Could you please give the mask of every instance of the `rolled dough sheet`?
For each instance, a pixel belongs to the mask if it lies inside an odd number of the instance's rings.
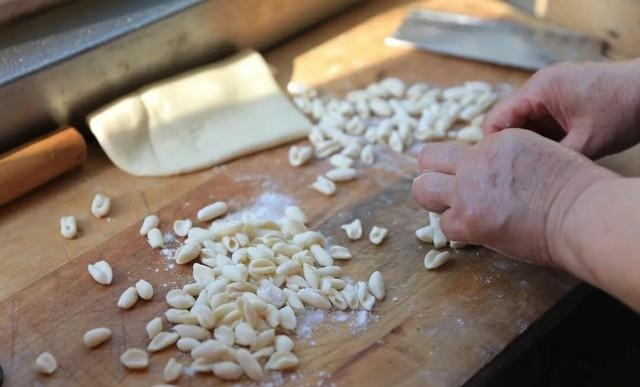
[[[87,120],[91,130],[111,161],[126,172],[140,176],[160,176],[184,173],[212,166],[234,158],[301,138],[308,134],[311,123],[294,107],[275,82],[265,61],[258,52],[247,51],[221,62],[200,68],[167,80],[147,86],[132,94],[119,99],[89,115]]]

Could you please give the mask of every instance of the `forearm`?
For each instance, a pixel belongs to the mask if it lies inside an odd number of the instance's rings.
[[[564,218],[557,237],[556,260],[557,264],[580,278],[610,293],[640,312],[640,179],[616,178],[598,180],[579,195]]]

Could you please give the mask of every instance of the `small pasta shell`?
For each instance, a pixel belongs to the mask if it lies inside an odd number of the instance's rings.
[[[87,348],[92,348],[96,347],[105,342],[111,337],[112,333],[110,329],[104,327],[95,328],[90,330],[86,332],[83,338],[83,342]]]
[[[136,282],[135,287],[137,293],[139,297],[145,300],[150,300],[153,296],[154,293],[153,286],[148,282],[143,279],[140,279],[140,280]]]
[[[317,308],[326,309],[330,309],[331,305],[330,301],[317,290],[308,288],[306,289],[301,289],[297,294],[304,304]]]
[[[225,326],[220,326],[214,329],[214,338],[219,341],[229,346],[233,346],[235,342],[235,334],[232,328]]]
[[[183,368],[182,364],[178,363],[175,359],[176,358],[172,358],[168,360],[163,371],[163,378],[165,382],[171,382],[177,380],[180,376],[182,372]]]
[[[152,352],[156,352],[161,350],[175,343],[179,339],[179,335],[175,332],[161,332],[155,335],[147,347],[147,351]]]
[[[370,232],[369,237],[370,242],[375,245],[378,245],[382,243],[386,236],[388,232],[389,231],[385,228],[377,226],[374,226]]]
[[[93,199],[91,205],[91,211],[94,216],[101,218],[109,214],[111,203],[111,199],[103,194],[96,194]]]
[[[376,271],[371,274],[368,282],[368,286],[370,291],[377,300],[383,300],[385,296],[386,292],[385,284],[383,276],[381,272]]]
[[[122,309],[128,309],[134,306],[138,299],[138,295],[135,287],[129,287],[122,293],[117,303],[117,306]]]
[[[35,370],[42,374],[47,375],[53,374],[57,368],[57,362],[55,358],[51,353],[47,352],[43,352],[36,358],[35,363]]]
[[[360,155],[360,160],[364,163],[370,165],[371,165],[375,162],[375,158],[373,149],[373,145],[369,144],[363,147],[361,152]]]
[[[346,234],[348,238],[352,240],[356,240],[361,238],[363,233],[361,221],[358,219],[356,219],[350,223],[341,226],[342,229],[344,229]]]
[[[197,219],[200,221],[207,221],[212,220],[223,215],[228,211],[228,207],[226,203],[219,201],[202,208],[197,212]]]
[[[231,352],[231,348],[225,344],[216,340],[208,340],[203,342],[192,350],[190,355],[192,359],[205,359],[211,361],[218,361],[223,360],[228,357]]]
[[[134,370],[147,368],[149,363],[149,358],[147,352],[143,350],[136,348],[130,348],[123,353],[120,357],[120,361],[126,368]]]
[[[193,325],[198,324],[197,317],[188,310],[171,308],[167,310],[164,314],[166,319],[170,322],[176,324],[188,324]]]
[[[467,243],[459,241],[449,241],[449,244],[451,248],[456,249],[461,249],[467,246]]]
[[[185,337],[189,337],[198,340],[205,340],[210,337],[210,333],[208,330],[196,325],[179,324],[172,327],[171,329],[176,332],[179,336],[181,338]]]
[[[72,239],[76,237],[77,233],[77,222],[75,216],[62,216],[60,219],[60,233],[64,238],[68,239]]]
[[[352,255],[348,249],[348,248],[342,246],[336,245],[329,247],[329,254],[330,254],[332,258],[339,260],[348,260],[352,258]]]
[[[174,259],[177,264],[185,264],[190,262],[196,259],[200,254],[200,250],[197,245],[190,244],[186,244],[180,247],[175,251]]]
[[[392,114],[392,110],[389,105],[384,99],[378,97],[374,97],[369,102],[369,107],[372,112],[376,115],[386,117],[384,116],[389,116]]]
[[[140,228],[139,233],[142,236],[146,236],[151,229],[156,228],[158,227],[159,223],[159,219],[156,215],[152,214],[147,216],[146,216],[143,221]]]
[[[298,221],[302,223],[307,223],[308,219],[305,213],[297,206],[293,205],[285,208],[285,216],[290,219]]]
[[[290,330],[294,330],[297,325],[297,321],[294,311],[288,306],[279,309],[280,319],[280,325],[285,329]]]
[[[173,225],[173,230],[175,234],[182,237],[187,236],[189,231],[193,225],[191,220],[189,219],[184,219],[182,220],[176,220]]]
[[[316,180],[312,185],[315,190],[327,196],[333,196],[336,192],[337,188],[334,182],[328,179],[323,176],[318,176]]]
[[[187,309],[191,307],[195,304],[195,299],[191,295],[180,289],[174,289],[169,291],[166,295],[166,300],[167,304],[173,308],[180,309]]]
[[[334,182],[344,182],[352,180],[357,176],[357,170],[350,168],[336,168],[329,170],[326,174],[327,178]]]
[[[357,290],[357,295],[359,303],[364,309],[370,311],[375,304],[376,299],[369,291],[367,284],[363,281],[359,281],[356,288]]]
[[[276,270],[276,273],[282,275],[286,277],[296,274],[300,272],[301,266],[299,262],[292,260],[290,260],[278,266]]]
[[[179,339],[178,340],[176,345],[179,350],[183,352],[190,352],[199,345],[200,345],[200,341],[196,340],[196,339],[188,337],[183,337]]]
[[[147,238],[149,246],[152,248],[159,248],[164,247],[164,241],[163,236],[161,232],[158,228],[152,228],[147,234]]]
[[[311,147],[305,146],[299,146],[295,145],[289,148],[288,158],[290,165],[295,167],[299,167],[307,163],[311,158],[313,153]]]
[[[276,352],[271,355],[269,359],[265,365],[265,369],[270,370],[281,370],[290,369],[295,367],[299,364],[299,360],[293,353],[289,352]]]
[[[263,375],[263,371],[261,366],[259,362],[254,358],[248,350],[244,349],[239,349],[235,351],[235,357],[239,365],[244,371],[247,376],[251,379],[255,381],[261,380]]]
[[[243,369],[237,364],[233,362],[227,361],[222,362],[217,362],[212,365],[212,370],[216,377],[225,380],[231,381],[239,379],[244,373]]]
[[[259,333],[257,336],[256,342],[254,346],[252,346],[252,350],[258,350],[269,346],[274,343],[275,337],[275,330],[273,329],[269,329]]]
[[[237,282],[245,282],[248,277],[248,271],[247,267],[243,264],[237,264],[235,265],[226,265],[222,267],[222,276],[230,281]]]
[[[431,270],[437,269],[443,265],[451,259],[451,254],[447,251],[442,252],[435,250],[430,250],[425,256],[424,261],[424,265],[426,269]]]
[[[415,232],[417,238],[422,241],[428,243],[433,243],[433,227],[429,225],[418,229]]]
[[[88,271],[92,278],[97,282],[104,285],[108,285],[112,282],[113,274],[111,267],[106,261],[102,260],[92,264],[88,264]]]
[[[313,256],[317,263],[321,266],[332,266],[334,262],[330,254],[319,245],[315,244],[310,246],[310,250]]]
[[[264,347],[257,350],[252,353],[252,356],[257,359],[268,358],[275,352],[275,348],[271,346],[267,346],[269,347]]]
[[[314,231],[309,231],[304,233],[293,236],[292,242],[302,248],[307,248],[314,244],[323,245],[327,242],[323,235],[318,232]]]
[[[387,90],[388,94],[394,97],[398,98],[402,98],[405,94],[406,87],[405,83],[401,80],[397,78],[393,77],[387,77],[379,82],[379,85],[383,88]]]
[[[290,337],[285,335],[279,335],[275,337],[274,342],[275,347],[276,351],[281,352],[290,352],[292,351],[294,347],[294,343]]]
[[[155,317],[146,324],[145,329],[147,335],[150,340],[152,339],[162,331],[163,327],[163,323],[161,318],[159,317]]]
[[[257,335],[254,329],[248,324],[244,322],[241,322],[235,326],[234,331],[236,339],[236,343],[240,345],[247,346],[255,346],[257,339]]]
[[[336,154],[332,156],[331,156],[329,160],[330,164],[338,168],[349,168],[353,165],[354,161],[353,159],[349,157],[342,154]]]

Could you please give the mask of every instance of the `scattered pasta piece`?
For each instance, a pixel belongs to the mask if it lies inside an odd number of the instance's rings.
[[[53,374],[57,368],[57,362],[54,356],[48,352],[43,352],[36,358],[35,365],[35,370],[42,374],[47,375]]]
[[[135,288],[137,293],[139,297],[145,300],[149,300],[152,298],[154,293],[153,286],[148,282],[143,279],[140,279],[137,283],[136,281]]]
[[[120,361],[126,368],[134,370],[147,368],[149,363],[149,358],[147,352],[137,348],[130,348],[123,353],[120,357]]]
[[[103,327],[95,328],[90,330],[86,332],[83,338],[83,342],[87,348],[94,348],[105,342],[111,338],[112,334],[110,329]]]
[[[327,196],[331,196],[335,194],[337,188],[334,182],[322,176],[318,176],[316,180],[313,184],[312,187],[319,192]]]
[[[436,269],[443,265],[451,259],[451,254],[447,251],[441,252],[437,250],[430,250],[425,256],[424,261],[424,265],[426,269],[431,270]]]
[[[192,226],[193,225],[191,220],[187,219],[182,219],[184,220],[176,220],[173,225],[173,230],[176,235],[183,237],[187,236],[188,233]]]
[[[293,145],[289,150],[289,164],[295,167],[299,167],[307,163],[311,158],[313,154],[311,147],[305,146],[301,146]]]
[[[385,284],[383,276],[379,271],[374,271],[370,277],[368,282],[368,286],[370,291],[377,300],[383,300],[385,296],[386,292]]]
[[[159,248],[164,247],[164,241],[163,236],[161,232],[158,228],[152,228],[147,234],[147,238],[149,246],[153,248]]]
[[[64,216],[60,218],[60,232],[63,237],[67,239],[72,239],[76,237],[77,233],[77,222],[75,216]]]
[[[141,236],[146,236],[150,230],[158,227],[159,223],[159,219],[156,215],[152,214],[145,217],[141,225],[139,232]]]
[[[344,229],[346,234],[349,239],[353,240],[357,240],[361,238],[363,233],[362,225],[360,219],[356,219],[350,223],[341,226],[342,229]]]
[[[117,306],[122,309],[129,309],[134,306],[138,299],[138,294],[135,287],[129,287],[122,293],[117,303]]]
[[[183,368],[182,364],[178,363],[175,358],[171,358],[167,363],[163,371],[163,378],[165,382],[172,382],[178,379],[182,372]]]
[[[375,245],[380,245],[384,240],[388,233],[388,231],[386,228],[377,226],[373,226],[373,227],[370,232],[369,237],[370,242]]]
[[[344,182],[352,180],[357,176],[357,171],[352,168],[336,168],[327,172],[326,175],[327,178],[334,182]]]
[[[214,219],[223,215],[227,212],[228,206],[223,202],[219,201],[207,206],[200,209],[197,213],[197,219],[200,221],[208,221]]]
[[[113,277],[113,273],[111,267],[106,261],[102,260],[92,264],[88,264],[88,271],[93,279],[97,282],[103,285],[107,285],[111,284]]]
[[[102,194],[96,194],[93,199],[91,205],[91,211],[94,216],[101,218],[105,216],[110,212],[111,202],[110,198]]]

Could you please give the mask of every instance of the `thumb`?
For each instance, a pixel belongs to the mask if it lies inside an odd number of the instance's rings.
[[[527,90],[522,89],[515,92],[501,100],[485,115],[482,126],[484,134],[487,135],[500,131],[507,128],[514,128],[523,127],[533,112],[531,106],[527,98]]]
[[[460,217],[456,216],[453,208],[448,208],[441,214],[440,219],[440,227],[442,231],[449,240],[453,240],[466,242],[470,242],[470,236],[460,220],[459,221]]]
[[[591,156],[587,150],[588,134],[584,131],[579,130],[575,129],[569,131],[567,135],[559,142],[568,148],[587,156]]]

